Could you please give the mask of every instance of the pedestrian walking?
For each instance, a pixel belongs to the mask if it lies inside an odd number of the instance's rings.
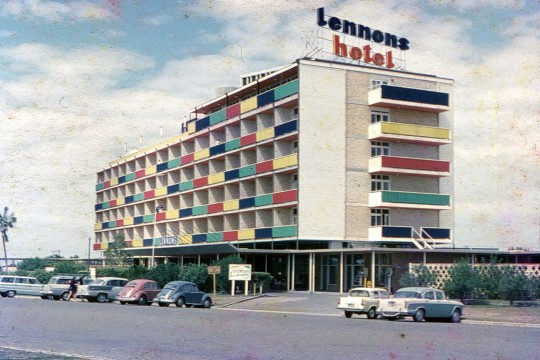
[[[68,297],[68,301],[71,301],[72,298],[74,302],[75,300],[76,302],[77,296],[79,282],[81,284],[83,283],[83,279],[82,275],[78,281],[75,275],[70,282],[69,287]]]

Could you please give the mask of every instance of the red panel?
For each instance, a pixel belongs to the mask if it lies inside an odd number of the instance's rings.
[[[117,199],[113,199],[115,200],[110,200],[109,202],[109,206],[112,207],[116,206],[117,204]]]
[[[192,153],[181,157],[181,164],[183,165],[194,161],[194,153]]]
[[[223,211],[223,203],[218,203],[214,204],[211,204],[207,206],[208,213],[212,213],[221,212]]]
[[[297,200],[297,191],[295,188],[294,190],[284,191],[286,192],[281,192],[273,194],[273,203],[275,204],[288,202]]]
[[[202,177],[204,178],[200,178],[193,180],[193,182],[194,188],[199,187],[206,186],[208,183],[208,177]]]
[[[132,247],[132,241],[130,240],[125,240],[124,243],[125,243],[125,247]]]
[[[450,167],[450,163],[446,161],[433,160],[423,159],[417,159],[394,157],[382,157],[382,165],[385,167],[400,168],[416,170],[437,171],[449,172]]]
[[[240,114],[240,110],[241,108],[239,103],[226,108],[226,119],[229,119],[236,116]]]
[[[256,166],[256,172],[257,174],[273,170],[273,160],[269,160],[261,163],[257,163]]]
[[[166,212],[159,212],[161,213],[156,213],[156,221],[161,221],[166,220]]]
[[[240,144],[241,146],[245,146],[256,142],[256,133],[253,133],[240,138]]]
[[[118,219],[120,220],[116,220],[116,227],[119,227],[124,225],[124,220],[122,219]]]
[[[93,250],[96,251],[101,250],[101,244],[99,243],[94,243],[93,246]]]
[[[110,187],[110,181],[105,181],[104,186],[104,188],[106,188]]]
[[[144,199],[149,199],[154,197],[155,195],[154,190],[150,190],[145,192],[144,193]]]
[[[237,231],[229,231],[223,233],[223,240],[226,241],[233,241],[238,240],[238,235]]]
[[[145,176],[145,169],[140,170],[136,171],[135,176],[136,179],[141,178]]]

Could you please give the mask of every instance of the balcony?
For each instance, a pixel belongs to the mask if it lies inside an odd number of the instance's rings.
[[[441,210],[447,210],[451,208],[449,195],[428,193],[402,192],[396,191],[379,191],[369,193],[369,206],[372,208],[399,208],[418,209]]]
[[[369,159],[369,173],[374,174],[403,174],[421,176],[441,177],[450,176],[450,162],[446,161],[414,158],[387,156],[377,156]]]
[[[368,231],[369,240],[375,242],[409,243],[413,244],[417,247],[423,249],[428,248],[432,248],[438,244],[449,244],[452,242],[451,235],[451,229],[443,228],[432,228],[422,227],[418,230],[410,226],[387,226],[378,226],[370,227]]]
[[[370,125],[368,131],[368,139],[374,141],[390,141],[412,143],[416,144],[431,145],[437,146],[451,143],[451,137],[450,130],[444,128],[424,126],[391,122],[379,122]]]
[[[400,87],[386,85],[382,85],[368,93],[368,105],[387,108],[397,108],[416,111],[420,111],[438,113],[444,112],[450,110],[449,103],[449,94],[440,92]]]

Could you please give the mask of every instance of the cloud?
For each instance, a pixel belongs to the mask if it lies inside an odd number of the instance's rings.
[[[106,8],[89,1],[81,1],[63,2],[35,0],[10,0],[2,2],[0,9],[4,16],[14,16],[19,18],[28,20],[37,19],[42,19],[48,22],[62,22],[68,20],[84,20],[108,18],[113,14]]]

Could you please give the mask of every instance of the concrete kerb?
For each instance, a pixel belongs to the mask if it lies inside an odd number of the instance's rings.
[[[214,305],[219,307],[220,308],[225,308],[232,305],[240,303],[259,298],[272,296],[268,294],[260,294],[258,295],[251,295],[245,296],[243,295],[238,297],[234,296],[226,296],[220,295],[222,296],[216,296],[216,301]],[[221,300],[224,300],[224,304],[220,305]]]

